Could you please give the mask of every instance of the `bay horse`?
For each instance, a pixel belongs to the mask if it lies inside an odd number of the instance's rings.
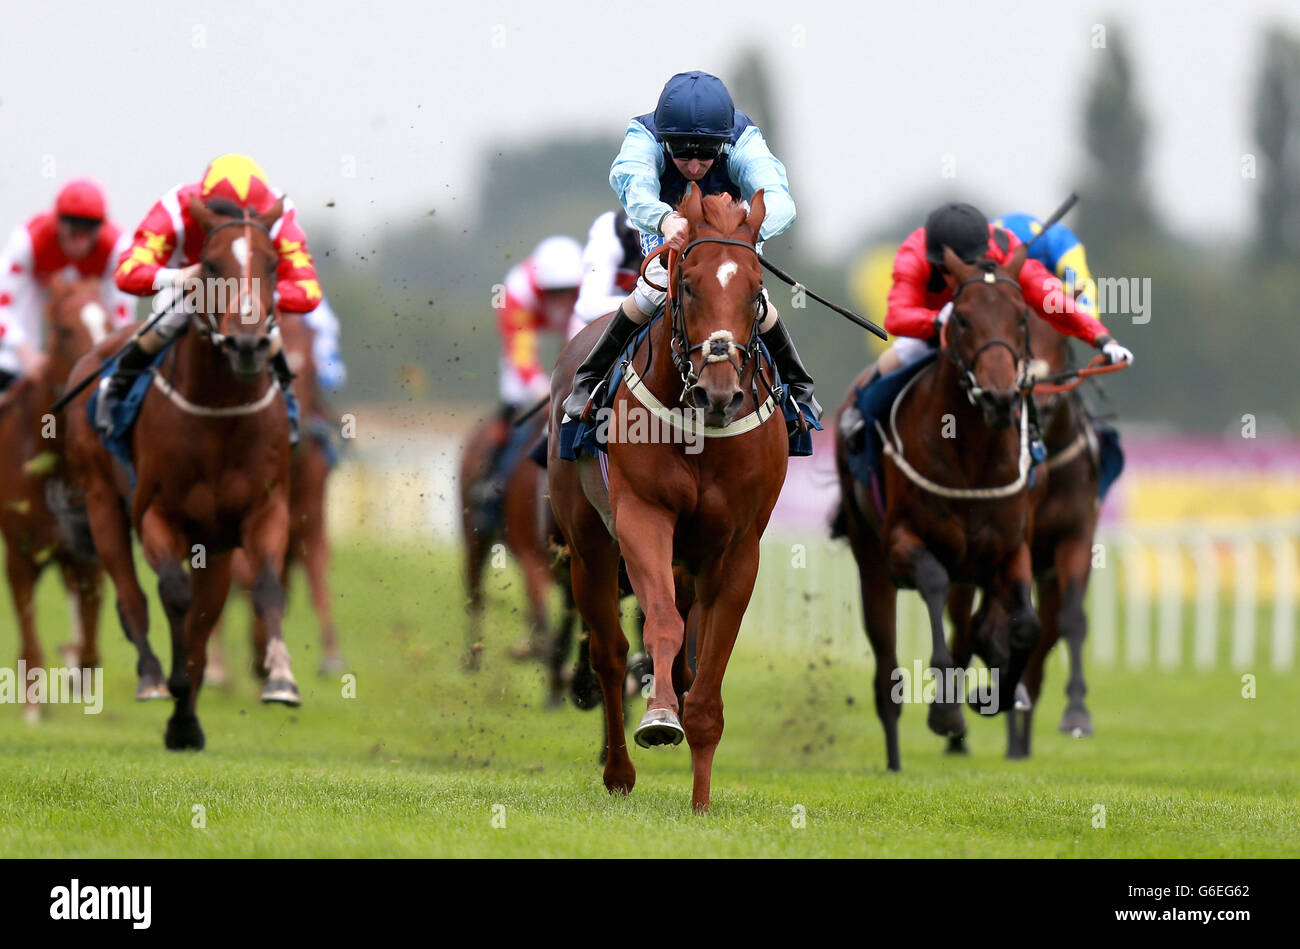
[[[781,411],[757,391],[772,380],[761,368],[756,330],[764,315],[761,272],[755,246],[766,211],[761,189],[747,208],[724,194],[705,197],[691,184],[678,210],[688,222],[688,240],[680,255],[668,249],[667,311],[648,331],[614,397],[608,441],[608,495],[596,459],[561,460],[558,437],[549,439],[548,470],[552,508],[571,553],[572,590],[580,613],[591,630],[590,655],[602,687],[607,743],[603,780],[609,792],[631,793],[636,775],[624,738],[622,691],[629,646],[618,621],[620,555],[645,618],[644,641],[655,673],[646,711],[633,735],[641,747],[689,742],[693,771],[692,804],[697,813],[709,810],[712,764],[724,725],[721,683],[757,575],[760,540],[785,478],[789,441]],[[558,433],[573,374],[603,330],[607,317],[592,322],[564,348],[551,381],[551,432]],[[638,438],[638,423],[657,402],[656,417],[676,411],[681,425],[703,424],[702,450],[692,453],[671,438]],[[699,611],[697,669],[686,662],[686,619],[675,594],[674,563],[690,574]]]
[[[205,670],[207,640],[229,593],[232,550],[242,547],[256,567],[252,606],[268,628],[267,677],[261,701],[296,705],[301,702],[282,635],[283,591],[280,583],[289,535],[289,450],[287,410],[268,365],[278,256],[270,231],[283,212],[283,200],[261,214],[251,215],[229,202],[202,204],[195,199],[189,210],[205,236],[201,256],[204,292],[187,332],[176,339],[153,377],[129,438],[136,479],[133,490],[91,425],[86,412],[89,388],[68,407],[69,453],[84,498],[96,548],[114,584],[122,626],[138,653],[139,699],[161,687],[161,666],[148,644],[148,608],[132,562],[131,530],[138,532],[146,560],[158,576],[158,590],[170,627],[173,663],[165,688],[175,702],[163,739],[168,749],[202,749],[205,740],[195,709]],[[68,384],[83,380],[124,343],[130,329],[112,335],[76,364]],[[236,288],[229,294],[212,291],[222,285]]]
[[[56,277],[51,283],[45,313],[48,358],[39,373],[14,383],[0,404],[0,442],[8,449],[0,455],[0,531],[5,539],[6,573],[21,638],[20,658],[31,668],[43,666],[44,658],[35,622],[34,593],[39,576],[50,564],[57,564],[72,607],[73,633],[71,642],[64,650],[68,662],[88,669],[100,665],[97,635],[103,583],[102,570],[89,543],[88,527],[83,520],[64,531],[50,506],[65,504],[68,490],[65,455],[67,444],[63,419],[47,414],[49,405],[56,400],[74,363],[112,329],[110,314],[102,304],[99,279],[65,280]],[[39,718],[38,706],[26,705],[25,714],[30,721]]]
[[[528,632],[525,642],[511,650],[516,658],[542,658],[551,639],[551,624],[548,618],[548,599],[554,583],[550,567],[556,553],[548,549],[550,512],[545,498],[546,480],[544,471],[522,451],[505,481],[502,526],[496,530],[487,529],[481,522],[472,496],[475,486],[488,475],[495,446],[503,443],[511,433],[505,430],[510,423],[498,416],[475,428],[462,451],[458,482],[465,553],[464,565],[469,619],[463,665],[469,671],[479,668],[483,646],[482,624],[484,607],[482,588],[483,570],[496,543],[503,543],[515,558],[523,574],[528,610]],[[547,416],[540,412],[524,422],[529,445],[542,433]]]
[[[849,471],[844,433],[836,426],[836,460],[842,496],[834,527],[846,534],[858,566],[865,625],[876,658],[875,705],[885,733],[887,765],[891,771],[901,770],[897,723],[901,710],[895,620],[897,590],[916,589],[926,604],[931,629],[931,667],[941,683],[958,667],[945,639],[943,611],[952,583],[972,584],[983,591],[981,614],[973,621],[971,643],[997,675],[997,711],[1008,711],[1015,687],[1041,634],[1031,595],[1033,573],[1029,541],[1035,503],[1044,488],[1044,477],[1030,490],[1027,407],[1022,398],[1029,349],[1028,311],[1017,280],[1027,252],[1021,246],[1003,269],[986,260],[970,266],[945,247],[945,281],[953,294],[954,309],[942,333],[939,358],[916,374],[895,404],[885,448],[885,515],[881,521],[868,488]],[[930,730],[948,739],[965,733],[961,707],[966,698],[945,692],[931,701],[927,721]],[[852,387],[838,411],[842,414],[855,397]]]
[[[1097,447],[1090,420],[1077,389],[1044,396],[1036,395],[1049,479],[1045,493],[1035,507],[1031,548],[1039,617],[1044,631],[1026,666],[1016,702],[1008,714],[1008,758],[1024,758],[1030,755],[1033,710],[1041,691],[1046,657],[1059,638],[1065,638],[1069,653],[1069,677],[1066,685],[1067,705],[1059,724],[1060,732],[1078,737],[1091,736],[1094,727],[1084,700],[1087,691],[1083,668],[1083,646],[1088,631],[1084,603],[1092,560],[1092,547],[1100,511]],[[1065,373],[1070,363],[1069,340],[1035,313],[1029,319],[1030,344],[1037,363],[1034,376]],[[959,668],[971,661],[970,627],[973,589],[954,589],[949,599],[949,614],[953,627],[953,656]],[[950,750],[963,751],[963,736],[950,738]]]
[[[340,675],[345,669],[334,624],[328,575],[330,549],[326,526],[326,488],[332,465],[326,449],[312,429],[317,425],[333,426],[333,415],[322,398],[313,355],[313,331],[301,314],[289,313],[277,317],[287,358],[295,377],[294,388],[306,437],[290,457],[290,501],[289,544],[280,582],[287,598],[292,566],[301,564],[319,626],[322,654],[318,669],[320,676]],[[254,613],[250,630],[254,676],[265,679],[268,633],[265,622]],[[206,675],[212,686],[225,684],[224,652],[221,647],[221,623],[213,631]],[[251,593],[257,578],[254,566],[241,548],[233,554],[232,569],[237,588]]]

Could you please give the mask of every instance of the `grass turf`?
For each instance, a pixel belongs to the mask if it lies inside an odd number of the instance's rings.
[[[134,703],[134,655],[107,607],[102,624],[107,699],[97,717],[71,705],[49,707],[41,724],[27,725],[16,706],[0,706],[0,856],[327,857],[446,856],[1012,856],[1296,856],[1300,749],[1294,677],[1258,671],[1257,698],[1243,699],[1239,673],[1093,671],[1090,681],[1096,738],[1075,741],[1055,731],[1064,704],[1062,667],[1050,664],[1030,761],[1004,760],[1004,721],[969,714],[971,756],[950,758],[925,727],[923,707],[907,706],[902,719],[903,774],[885,772],[882,734],[874,713],[865,636],[853,660],[830,646],[796,654],[775,638],[742,634],[724,686],[727,726],[715,765],[712,815],[692,814],[688,749],[632,750],[639,783],[630,798],[611,798],[602,788],[597,757],[600,712],[545,708],[540,669],[511,662],[503,651],[521,632],[520,584],[509,569],[493,578],[484,668],[473,676],[459,670],[463,598],[455,552],[339,544],[333,571],[338,624],[357,694],[345,699],[340,679],[318,679],[316,629],[300,581],[294,585],[287,630],[305,702],[300,710],[261,706],[249,675],[244,605],[231,608],[226,640],[232,686],[205,690],[199,708],[209,747],[201,753],[167,753],[160,737],[171,703]],[[52,574],[42,583],[39,610],[48,662],[67,627],[65,600]],[[7,611],[0,619],[0,650],[17,657],[17,632]],[[155,607],[151,640],[169,663],[165,625]],[[1105,807],[1105,828],[1093,827],[1098,804]]]

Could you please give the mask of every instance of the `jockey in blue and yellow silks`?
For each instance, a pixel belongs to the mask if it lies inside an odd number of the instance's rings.
[[[1071,293],[1079,304],[1086,308],[1092,315],[1097,316],[1096,285],[1088,266],[1085,249],[1077,235],[1062,223],[1056,223],[1030,247],[1030,256],[1040,262],[1062,282],[1067,293]],[[1024,244],[1029,244],[1043,231],[1042,222],[1032,215],[1019,212],[1003,216],[993,224],[1010,231]]]

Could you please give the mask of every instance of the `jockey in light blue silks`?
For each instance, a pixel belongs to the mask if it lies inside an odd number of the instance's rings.
[[[665,243],[680,251],[686,246],[688,223],[673,208],[683,199],[688,182],[695,182],[705,196],[725,192],[740,201],[763,189],[766,215],[760,230],[760,243],[785,231],[796,217],[783,164],[770,152],[758,127],[735,107],[725,85],[717,77],[699,71],[674,75],[663,88],[655,111],[630,120],[623,144],[611,168],[609,180],[633,226],[640,232],[642,252],[648,254]],[[641,278],[632,294],[623,301],[576,375],[563,411],[571,418],[583,417],[599,384],[638,329],[662,306],[666,295]],[[766,316],[759,328],[760,337],[771,355],[782,380],[809,419],[816,420],[822,412],[813,395],[813,383],[769,297]],[[650,280],[666,287],[666,271],[661,258],[646,269]]]

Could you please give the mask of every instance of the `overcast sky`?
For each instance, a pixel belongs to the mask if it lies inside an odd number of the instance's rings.
[[[1081,99],[1100,55],[1091,48],[1094,24],[1112,20],[1125,32],[1152,132],[1149,174],[1157,205],[1174,224],[1200,237],[1243,233],[1249,228],[1253,186],[1240,172],[1242,154],[1253,150],[1249,111],[1263,25],[1280,21],[1300,33],[1300,4],[1290,0],[1222,4],[1156,0],[1133,3],[952,2],[828,3],[764,0],[716,5],[578,0],[556,3],[488,2],[228,3],[8,3],[0,41],[0,227],[6,230],[49,202],[60,179],[90,172],[109,184],[113,212],[130,228],[167,186],[199,177],[209,157],[224,151],[248,151],[303,208],[306,225],[325,216],[360,232],[436,210],[452,220],[468,213],[480,176],[476,161],[486,141],[524,142],[543,132],[620,133],[630,116],[651,109],[666,77],[692,67],[726,74],[739,48],[756,43],[769,58],[782,111],[785,160],[799,212],[798,239],[825,249],[942,185],[943,156],[953,155],[958,182],[987,199],[989,214],[1017,206],[1045,213],[1059,203],[1080,170]],[[613,197],[603,179],[590,187]]]

